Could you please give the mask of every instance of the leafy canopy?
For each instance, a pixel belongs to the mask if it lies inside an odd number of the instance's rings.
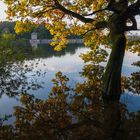
[[[109,21],[112,15],[117,13],[125,17],[125,21],[131,25],[125,27],[124,31],[137,30],[137,28],[135,16],[140,13],[140,1],[138,0],[82,0],[4,0],[8,7],[7,13],[9,18],[18,19],[17,25],[15,29],[19,33],[30,29],[28,27],[34,23],[37,24],[43,22],[49,30],[54,37],[53,38],[54,42],[50,45],[54,45],[56,50],[60,50],[64,47],[66,43],[68,43],[67,37],[71,34],[84,36],[84,41],[86,46],[91,46],[95,48],[101,44],[108,44],[107,40],[107,36],[109,28]]]

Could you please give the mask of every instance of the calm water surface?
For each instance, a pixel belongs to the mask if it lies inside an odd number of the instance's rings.
[[[82,53],[84,53],[88,51],[88,49],[84,47],[78,47],[73,50],[75,51],[67,51],[67,50],[61,54],[53,54],[48,56],[47,53],[49,52],[45,51],[44,50],[44,55],[37,58],[37,57],[32,60],[25,60],[22,64],[23,67],[28,67],[32,69],[33,70],[26,73],[25,74],[27,78],[25,79],[29,82],[34,82],[42,85],[42,88],[40,88],[36,90],[36,87],[33,91],[33,89],[28,90],[29,93],[32,94],[41,99],[46,99],[53,85],[54,84],[50,81],[55,77],[55,73],[59,71],[68,76],[70,80],[69,83],[70,86],[74,86],[77,82],[82,82],[83,78],[81,78],[79,72],[82,71],[82,67],[85,66],[83,60],[78,56]],[[13,107],[20,104],[19,100],[19,96],[16,96],[12,98],[4,94],[3,94],[0,100],[0,115],[2,116],[6,114],[9,114],[13,112]],[[140,58],[135,54],[133,54],[129,52],[126,52],[125,58],[124,60],[122,74],[128,76],[133,72],[139,71],[139,68],[131,65],[132,63],[137,61]],[[126,94],[122,96],[121,101],[126,103],[130,111],[136,111],[140,109],[140,96],[131,94],[132,93],[126,93]]]

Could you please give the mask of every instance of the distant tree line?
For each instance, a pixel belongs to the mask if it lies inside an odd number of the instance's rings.
[[[31,37],[31,33],[33,32],[37,32],[38,34],[38,38],[41,39],[45,38],[50,39],[52,38],[52,36],[45,26],[46,25],[39,25],[28,32],[19,34],[16,34],[15,29],[14,30],[16,23],[16,22],[5,21],[1,21],[0,24],[0,38],[9,38],[24,39],[30,39]],[[70,38],[79,38],[79,37],[72,35],[70,36],[68,37]]]
[[[20,38],[29,39],[31,38],[31,33],[34,31],[38,33],[38,38],[48,38],[50,39],[52,37],[50,33],[45,27],[46,26],[40,25],[33,29],[29,32],[18,34],[17,35],[14,29],[16,24],[16,22],[2,21],[4,22],[0,22],[0,37],[3,37],[5,35],[14,35],[16,39],[22,39]]]

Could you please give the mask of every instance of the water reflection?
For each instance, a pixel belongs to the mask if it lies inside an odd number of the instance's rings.
[[[101,97],[102,86],[102,77],[104,68],[100,63],[106,59],[106,52],[103,58],[100,57],[99,51],[93,56],[91,61],[90,58],[85,58],[88,63],[84,67],[84,62],[78,57],[82,53],[88,51],[88,49],[83,47],[71,46],[72,49],[68,49],[58,53],[51,51],[44,46],[32,51],[16,63],[13,61],[9,63],[9,59],[7,63],[1,68],[5,69],[8,64],[10,67],[8,69],[10,73],[9,77],[13,79],[13,75],[18,78],[14,73],[14,69],[11,67],[16,65],[18,68],[15,73],[20,73],[19,77],[25,82],[19,81],[22,86],[15,86],[17,93],[13,94],[9,89],[9,94],[5,95],[5,90],[0,101],[1,106],[0,110],[1,114],[8,114],[13,111],[13,106],[17,106],[14,109],[14,114],[16,118],[14,127],[10,125],[3,125],[3,121],[1,119],[0,128],[0,137],[2,140],[7,138],[10,139],[23,139],[27,140],[32,139],[39,139],[43,140],[50,139],[54,140],[73,139],[77,140],[79,139],[100,140],[109,139],[116,140],[124,138],[125,139],[139,139],[140,124],[139,119],[140,114],[129,113],[124,103],[124,98],[129,94],[124,94],[125,97],[122,97],[122,103],[111,103],[111,107],[104,104]],[[140,68],[130,65],[134,60],[139,59],[137,56],[127,52],[129,56],[129,63],[126,61],[128,57],[124,60],[123,74],[130,77],[122,77],[124,93],[132,92],[139,93],[139,81],[140,73],[135,71]],[[130,100],[126,102],[131,111],[138,111],[140,105],[134,106],[138,109],[133,110],[129,105]],[[139,100],[139,96],[134,94],[132,99]],[[4,77],[5,71],[2,75],[2,80],[8,79]],[[3,88],[10,84],[5,83],[1,89],[5,89]],[[56,74],[56,78],[53,77],[57,71],[63,71]],[[44,88],[36,88],[36,85],[40,85]],[[82,71],[82,79],[78,72]],[[7,98],[11,95],[17,98]],[[134,65],[139,66],[139,61]],[[13,88],[12,83],[9,87]],[[53,84],[50,80],[53,79]],[[11,82],[13,80],[7,80]],[[132,75],[129,73],[133,72]],[[108,120],[110,123],[107,124]]]
[[[5,138],[5,135],[12,139],[15,135],[17,139],[40,139],[45,140],[46,138],[53,139],[92,139],[105,140],[106,137],[110,137],[114,140],[120,139],[123,137],[126,139],[132,139],[139,138],[138,132],[139,130],[139,113],[136,117],[134,114],[129,114],[126,109],[124,105],[119,103],[113,103],[113,108],[112,105],[107,107],[103,104],[101,97],[101,83],[103,68],[102,66],[92,65],[94,70],[100,71],[100,73],[95,73],[97,72],[92,73],[92,77],[90,76],[86,81],[81,84],[79,83],[74,90],[69,87],[67,83],[70,80],[60,72],[56,73],[56,77],[53,81],[54,85],[51,92],[46,100],[41,100],[37,98],[26,93],[22,94],[21,99],[22,106],[16,106],[15,111],[16,120],[15,124],[16,130],[11,126],[7,126],[6,130],[2,125],[1,129],[6,131],[2,131],[1,134],[2,138]],[[92,83],[93,80],[97,81],[97,83]],[[111,121],[111,124],[105,121]],[[87,68],[85,67],[85,73]],[[110,127],[112,128],[110,131]]]
[[[7,54],[9,55],[3,53],[3,58],[0,59],[2,64],[4,65],[1,65],[1,72],[0,79],[1,77],[0,86],[0,96],[1,94],[0,105],[1,103],[0,112],[1,116],[12,113],[13,111],[13,107],[20,104],[19,100],[20,94],[28,91],[30,94],[34,94],[37,97],[41,99],[46,99],[48,95],[48,93],[53,85],[51,81],[51,79],[55,77],[54,76],[56,71],[60,70],[65,73],[69,73],[68,75],[75,78],[71,79],[71,84],[75,85],[76,82],[81,80],[78,74],[78,72],[82,69],[83,63],[81,59],[79,58],[79,54],[85,50],[82,46],[69,46],[61,52],[54,52],[53,48],[50,48],[50,46],[39,46],[38,49],[34,50],[29,46],[24,47],[16,46],[9,46],[10,42],[3,42],[5,48],[5,53],[10,50],[11,55]],[[69,59],[69,58],[73,57],[74,61]],[[15,99],[10,98],[10,97],[14,97]],[[77,53],[75,54],[76,49]],[[3,63],[2,61],[3,59],[4,61]]]

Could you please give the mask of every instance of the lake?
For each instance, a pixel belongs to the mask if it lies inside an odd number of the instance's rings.
[[[0,76],[4,78],[5,78],[4,84],[0,86],[1,95],[0,104],[0,115],[1,117],[5,115],[6,114],[11,114],[13,111],[13,107],[19,105],[20,105],[19,97],[21,92],[24,92],[24,90],[27,90],[29,94],[33,94],[36,97],[40,99],[46,99],[48,95],[51,91],[51,86],[52,88],[53,84],[51,80],[55,77],[55,73],[59,71],[61,71],[64,75],[68,76],[70,80],[68,84],[70,85],[68,86],[74,87],[76,83],[81,82],[85,79],[80,76],[79,72],[81,72],[84,65],[84,64],[83,60],[78,56],[82,53],[86,53],[89,49],[83,46],[76,45],[72,45],[65,49],[61,52],[54,52],[51,47],[51,50],[49,47],[43,46],[38,46],[37,50],[34,50],[34,54],[33,52],[30,57],[29,52],[28,50],[28,52],[25,56],[29,57],[22,60],[21,59],[21,62],[14,63],[10,63],[10,68],[6,66],[9,65],[9,63],[4,66],[9,75],[9,76],[13,76],[12,78],[7,76],[8,75],[3,76],[2,73]],[[122,75],[130,76],[132,72],[136,72],[140,70],[138,67],[131,65],[134,62],[138,61],[140,57],[136,56],[138,55],[130,52],[126,52],[124,62],[123,64]],[[127,92],[121,97],[121,101],[125,103],[130,111],[138,111],[140,108],[140,96],[136,94],[132,94],[131,92]],[[13,121],[13,118],[12,118],[7,122],[10,123]],[[11,80],[13,81],[11,85]],[[9,73],[8,71],[9,69],[10,71]],[[11,95],[14,94],[14,96]],[[14,79],[17,78],[16,80]]]

